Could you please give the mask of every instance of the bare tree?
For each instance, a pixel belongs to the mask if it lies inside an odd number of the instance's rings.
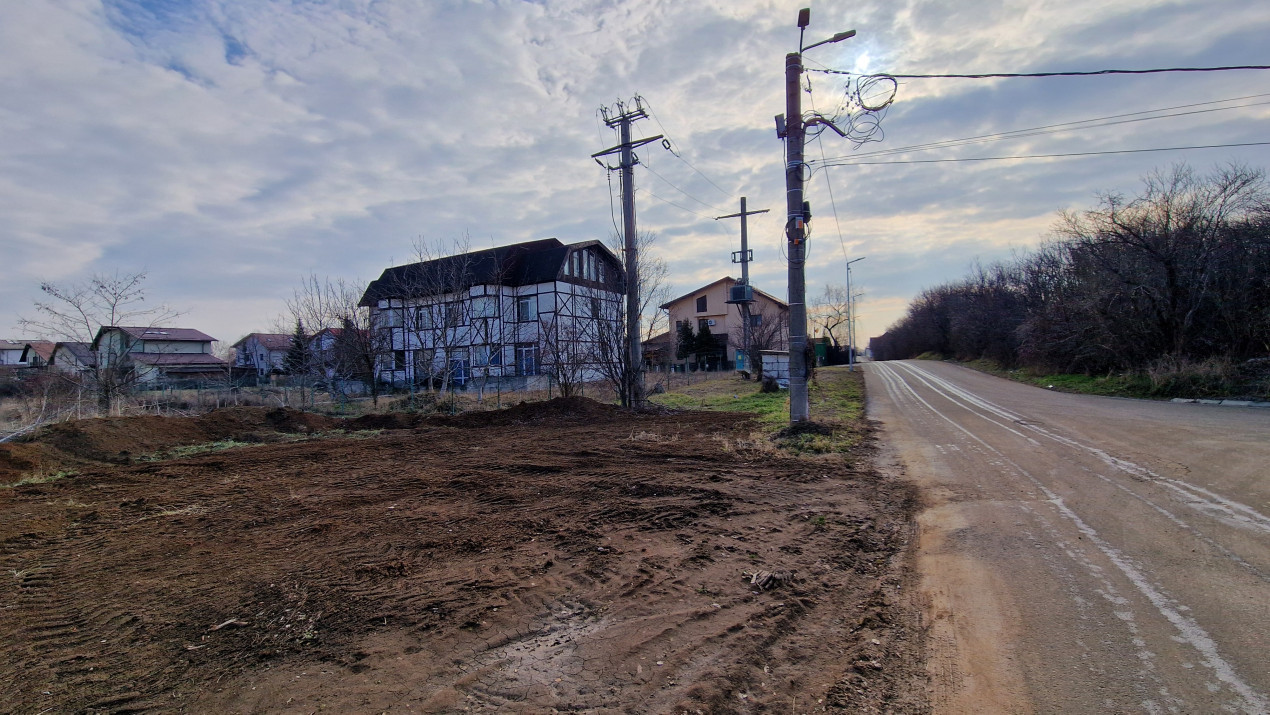
[[[390,336],[379,325],[380,314],[359,304],[363,290],[359,282],[325,279],[312,275],[306,277],[287,304],[291,317],[307,326],[310,361],[307,370],[320,374],[334,395],[344,396],[343,381],[359,380],[366,384],[374,404],[378,404],[379,388],[375,373],[384,355],[391,351]]]
[[[840,338],[844,337],[850,342],[848,333],[851,315],[849,298],[846,287],[826,284],[824,291],[811,303],[809,317],[813,325],[819,327],[825,336],[829,337],[834,347],[841,347],[844,343]]]
[[[749,347],[746,357],[755,374],[756,379],[762,379],[762,351],[787,349],[788,315],[786,311],[770,306],[758,311],[745,304],[737,304],[743,320],[748,318],[750,322]],[[730,345],[738,351],[745,352],[745,335],[744,326],[736,326],[727,337]]]
[[[596,359],[600,370],[617,391],[623,406],[630,406],[632,396],[635,392],[635,385],[642,380],[643,365],[630,365],[627,344],[626,309],[624,303],[613,308],[606,304],[601,318],[597,318],[596,337],[597,352]],[[670,298],[670,287],[667,282],[669,270],[664,260],[653,254],[651,250],[656,240],[656,233],[643,231],[637,234],[636,249],[639,255],[638,302],[641,319],[641,334],[647,339],[652,336],[663,316],[658,307]],[[609,248],[616,256],[622,256],[625,250],[623,238],[616,233],[609,236]],[[624,280],[619,287],[621,294],[626,292]]]
[[[25,330],[47,339],[77,342],[92,345],[100,329],[107,326],[122,326],[153,327],[179,317],[182,313],[162,304],[154,305],[146,303],[146,271],[127,273],[117,271],[112,274],[95,274],[85,282],[66,284],[43,282],[39,287],[45,299],[35,301],[36,316],[32,318],[19,317],[18,323]],[[127,394],[137,383],[141,374],[130,360],[111,358],[99,344],[95,349],[92,364],[79,374],[65,373],[65,379],[87,381],[83,386],[96,393],[99,410],[104,414],[110,414],[117,405],[119,398]],[[126,355],[130,345],[121,345],[121,355]]]

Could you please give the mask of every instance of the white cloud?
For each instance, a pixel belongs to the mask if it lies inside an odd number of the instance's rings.
[[[272,3],[48,0],[5,4],[0,20],[0,244],[7,276],[0,288],[0,333],[17,338],[15,316],[28,311],[40,280],[74,279],[96,270],[147,266],[154,298],[191,309],[188,322],[226,339],[268,326],[302,273],[368,278],[410,254],[411,240],[471,235],[474,246],[556,236],[566,241],[606,237],[612,230],[609,183],[588,155],[617,142],[595,117],[598,106],[641,93],[658,120],[638,123],[640,135],[668,133],[687,163],[653,144],[639,151],[639,226],[656,231],[680,291],[736,270],[737,225],[710,219],[737,210],[737,197],[773,212],[750,220],[754,279],[769,293],[784,293],[782,149],[771,118],[784,110],[783,56],[797,44],[796,2],[564,1]],[[1203,166],[1235,156],[1263,166],[1270,153],[1251,151],[985,165],[951,164],[835,168],[830,172],[843,235],[840,246],[823,177],[815,176],[808,192],[816,213],[815,255],[807,285],[842,281],[842,254],[870,256],[853,275],[872,306],[860,334],[878,334],[916,289],[961,275],[966,254],[994,258],[1037,242],[1057,208],[1088,203],[1097,189],[1130,189],[1145,170],[1183,158]],[[1253,0],[1229,0],[1218,13],[1200,2],[1001,2],[990,3],[914,2],[814,5],[808,42],[854,27],[856,39],[810,51],[808,65],[921,73],[1253,63],[1270,20]],[[887,140],[864,151],[1255,93],[1266,82],[1259,73],[1084,80],[908,81],[883,124]],[[948,150],[941,157],[1257,140],[1267,115],[1265,107]],[[841,91],[838,76],[811,75],[819,107]],[[825,138],[826,155],[851,155],[848,145]]]

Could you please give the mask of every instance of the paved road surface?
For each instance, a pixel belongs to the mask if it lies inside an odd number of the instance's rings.
[[[936,712],[1091,712],[1267,713],[1270,704],[1270,409],[1163,403],[1059,394],[934,361],[866,363],[870,416],[882,423],[891,461],[924,486],[930,504],[922,516],[918,559],[930,627],[932,699]]]

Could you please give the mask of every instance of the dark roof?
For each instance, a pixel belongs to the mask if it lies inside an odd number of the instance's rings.
[[[56,348],[60,348],[64,349],[68,352],[81,364],[87,367],[93,367],[96,363],[96,356],[91,347],[91,343],[83,342],[58,342],[53,355],[56,356]]]
[[[184,341],[203,342],[212,342],[216,339],[195,329],[185,328],[150,327],[122,326],[103,326],[98,333],[98,337],[107,330],[116,329],[124,332],[134,339],[141,340]]]
[[[368,287],[358,305],[373,306],[380,300],[390,298],[411,298],[455,292],[471,286],[496,284],[508,286],[520,286],[553,281],[560,275],[566,256],[570,250],[595,246],[610,257],[615,269],[620,270],[621,262],[599,241],[589,241],[566,245],[554,238],[549,238],[388,268]]]
[[[242,345],[249,339],[253,337],[268,350],[285,350],[290,347],[292,336],[287,334],[251,333],[234,343],[232,347],[237,347]]]

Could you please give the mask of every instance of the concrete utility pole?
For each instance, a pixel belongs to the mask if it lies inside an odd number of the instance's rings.
[[[748,263],[752,261],[753,252],[748,249],[747,222],[748,215],[767,213],[769,209],[754,211],[746,211],[746,197],[740,197],[740,212],[714,218],[718,220],[739,217],[741,221],[741,251],[732,253],[732,262],[741,264],[742,276],[740,284],[749,287]],[[740,300],[732,300],[730,295],[728,302],[739,304],[742,316],[743,330],[742,350],[746,360],[750,360],[751,330],[750,305],[753,301],[752,292],[747,290],[745,296]],[[746,365],[751,371],[755,368],[751,365]]]
[[[864,260],[867,256],[847,261],[846,265],[847,291],[847,314],[848,330],[849,352],[849,371],[854,371],[856,346],[855,341],[855,324],[854,301],[851,284],[851,265],[856,262]]]
[[[810,417],[807,387],[808,370],[806,354],[807,344],[807,322],[805,298],[805,269],[807,222],[810,217],[809,204],[804,201],[804,142],[806,125],[818,123],[834,126],[818,116],[804,123],[801,107],[802,52],[815,47],[847,39],[856,35],[854,30],[838,33],[831,38],[804,47],[802,41],[804,32],[809,23],[810,10],[806,8],[799,11],[798,24],[800,31],[799,51],[786,55],[786,114],[776,117],[778,135],[786,140],[787,221],[786,226],[788,267],[790,407],[790,424],[807,421]]]
[[[606,126],[620,128],[621,144],[592,155],[593,159],[610,171],[621,169],[625,271],[627,300],[627,347],[625,359],[627,383],[623,388],[627,404],[632,407],[642,407],[645,400],[640,332],[640,317],[637,242],[634,197],[634,179],[633,168],[639,161],[632,151],[636,148],[660,139],[662,135],[632,141],[630,131],[632,122],[648,116],[642,105],[642,98],[635,96],[633,109],[620,101],[616,103],[612,115],[607,107],[600,108]],[[605,165],[599,157],[620,152],[620,164],[616,167]]]

